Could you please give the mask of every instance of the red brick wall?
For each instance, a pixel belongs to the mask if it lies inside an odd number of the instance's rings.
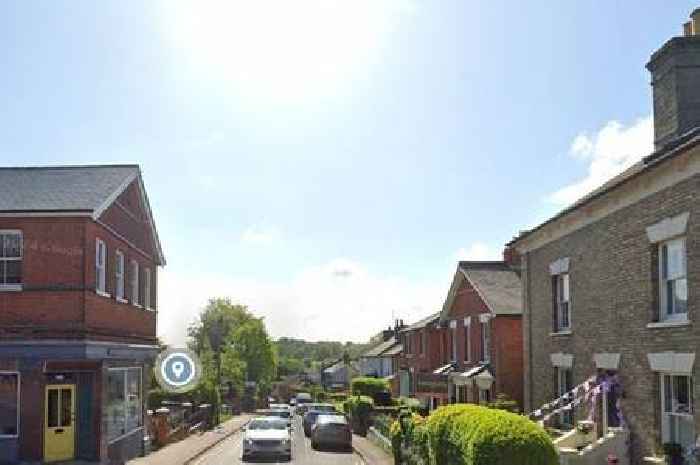
[[[150,267],[152,275],[152,308],[156,303],[157,269],[152,258],[139,253],[105,228],[86,217],[56,217],[49,218],[27,217],[23,218],[0,218],[0,229],[18,229],[22,231],[24,244],[22,266],[23,290],[18,292],[0,292],[0,338],[78,338],[89,337],[99,339],[151,343],[156,338],[156,313],[118,302],[114,299],[95,295],[95,239],[99,237],[104,240],[108,248],[107,291],[113,294],[115,283],[114,272],[115,252],[118,247],[124,252],[127,264],[133,258],[139,262],[142,277],[145,267]]]
[[[498,316],[492,322],[492,342],[495,352],[493,359],[496,379],[495,383],[496,393],[505,393],[512,399],[517,401],[521,409],[523,408],[523,347],[522,320],[520,316]]]

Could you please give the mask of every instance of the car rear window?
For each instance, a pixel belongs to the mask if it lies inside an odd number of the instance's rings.
[[[320,415],[316,420],[318,424],[335,424],[346,425],[347,421],[345,417],[341,415]]]

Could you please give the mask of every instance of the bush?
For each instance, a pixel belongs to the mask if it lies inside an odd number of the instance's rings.
[[[509,412],[469,404],[442,407],[435,411],[427,420],[424,426],[418,427],[418,438],[414,432],[414,442],[423,443],[424,462],[436,465],[558,465],[558,459],[556,451],[547,433],[540,427],[526,418]]]
[[[494,401],[487,404],[487,407],[494,409],[506,410],[515,413],[519,413],[519,409],[518,405],[516,401],[511,399],[504,393],[498,393]]]
[[[382,378],[360,377],[352,380],[351,387],[352,394],[355,396],[359,395],[362,396],[366,396],[374,398],[376,394],[382,393],[390,391],[389,382]]]
[[[349,415],[353,431],[361,435],[365,435],[369,426],[371,416],[374,406],[373,398],[366,396],[355,396],[347,399],[343,405],[344,412]]]

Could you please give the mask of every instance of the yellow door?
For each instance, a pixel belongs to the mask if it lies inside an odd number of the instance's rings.
[[[75,454],[75,385],[46,385],[45,412],[44,457],[45,462],[74,459]]]

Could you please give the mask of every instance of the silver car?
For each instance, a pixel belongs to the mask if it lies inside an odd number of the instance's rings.
[[[289,427],[286,420],[278,417],[257,417],[250,421],[244,430],[242,452],[242,460],[246,461],[253,457],[281,457],[291,462],[292,454],[292,441]]]

